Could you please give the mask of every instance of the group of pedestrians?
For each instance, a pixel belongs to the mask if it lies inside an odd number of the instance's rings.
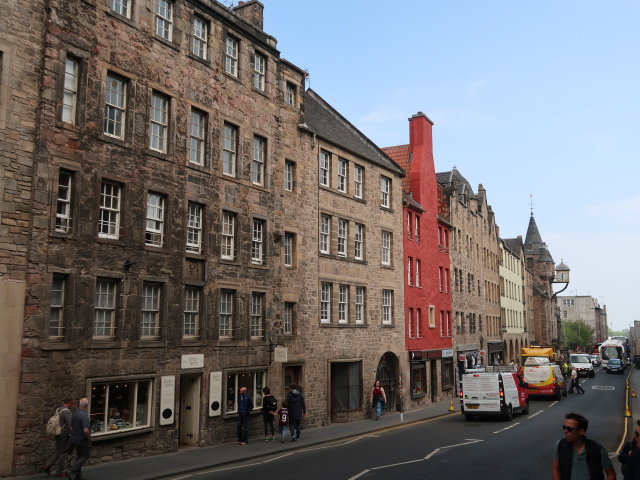
[[[277,406],[277,400],[271,393],[269,387],[264,387],[261,410],[263,415],[265,441],[275,441],[275,419],[278,418],[279,429],[282,444],[285,440],[287,428],[291,431],[291,442],[299,441],[302,421],[306,413],[306,406],[304,398],[298,387],[295,383],[289,386],[289,391],[279,410]],[[239,392],[238,407],[238,420],[237,429],[238,439],[236,443],[240,445],[246,445],[249,441],[249,419],[254,406],[253,401],[246,388],[242,387]]]
[[[44,468],[45,473],[49,474],[53,473],[57,477],[66,477],[72,480],[83,480],[81,469],[85,462],[89,459],[91,446],[91,434],[90,423],[87,411],[89,402],[87,398],[81,398],[74,412],[70,411],[76,403],[73,396],[66,396],[63,400],[61,406],[56,409],[55,414],[58,418],[60,433],[55,436],[55,450],[53,454],[48,460]],[[75,449],[75,460],[69,470],[65,469],[65,463]]]

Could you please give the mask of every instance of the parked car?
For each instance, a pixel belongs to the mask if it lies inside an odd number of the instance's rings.
[[[592,361],[592,365],[595,366],[601,366],[602,362],[601,363],[601,358],[597,355],[590,355]]]
[[[625,366],[626,368],[625,362],[619,359],[609,359],[606,369],[607,369],[607,374],[611,373],[615,373],[624,374]]]

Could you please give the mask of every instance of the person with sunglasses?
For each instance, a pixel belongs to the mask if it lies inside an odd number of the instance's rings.
[[[588,439],[585,435],[588,425],[588,419],[576,413],[567,413],[562,426],[565,437],[556,442],[553,455],[552,474],[553,480],[606,480],[616,480],[616,475],[613,465],[605,448],[594,440]]]
[[[624,476],[624,480],[629,480],[640,479],[640,420],[637,420],[633,439],[625,443],[621,452],[618,456],[618,459],[622,464],[621,472]]]

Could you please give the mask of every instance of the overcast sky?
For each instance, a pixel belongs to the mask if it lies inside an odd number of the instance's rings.
[[[532,195],[535,221],[557,265],[562,259],[571,269],[571,282],[564,294],[595,296],[607,308],[609,324],[615,331],[626,328],[640,317],[639,304],[640,193],[637,188],[639,170],[640,0],[540,0],[536,1],[422,0],[387,2],[376,0],[261,0],[264,5],[264,30],[277,39],[281,56],[309,72],[309,86],[380,147],[409,143],[407,118],[421,110],[434,122],[434,147],[436,171],[448,171],[455,165],[472,186],[484,185],[503,238],[526,236]]]

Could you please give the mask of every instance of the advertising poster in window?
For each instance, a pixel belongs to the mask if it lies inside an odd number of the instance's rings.
[[[175,393],[175,376],[163,376],[161,379],[160,406],[160,425],[169,425],[174,423]]]
[[[209,416],[212,417],[216,416],[220,416],[222,411],[221,405],[222,395],[222,372],[210,372],[209,393]]]

